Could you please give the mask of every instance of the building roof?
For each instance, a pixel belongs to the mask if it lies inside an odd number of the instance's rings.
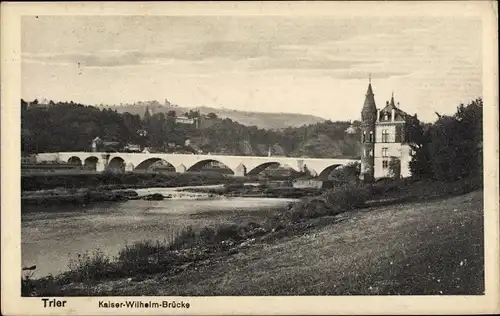
[[[357,127],[356,127],[351,124],[345,131],[346,133],[350,134],[354,134],[358,131]]]
[[[371,79],[366,93],[366,94],[364,103],[362,111],[362,121],[366,120],[375,119],[377,110],[372,87],[371,84]]]
[[[395,116],[394,121],[403,121],[407,118],[408,114],[399,108],[399,103],[397,104],[398,106],[396,106],[394,99],[394,94],[393,95],[392,93],[391,100],[386,102],[386,106],[381,110],[380,111],[379,115],[379,119],[381,122],[388,121],[392,121],[391,114],[392,116],[392,112],[394,109],[394,114]]]

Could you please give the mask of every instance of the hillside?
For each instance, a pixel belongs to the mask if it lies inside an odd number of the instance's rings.
[[[249,126],[256,126],[265,129],[280,129],[288,127],[297,127],[324,122],[325,119],[312,115],[289,113],[276,113],[260,112],[242,111],[223,108],[214,108],[206,106],[192,107],[183,107],[170,104],[168,101],[164,104],[154,101],[149,101],[145,102],[140,102],[132,104],[128,104],[104,106],[98,106],[101,108],[110,108],[120,113],[128,112],[134,115],[144,115],[147,106],[153,113],[166,113],[172,110],[176,111],[176,114],[180,116],[189,111],[198,111],[202,114],[214,113],[221,118],[228,118],[241,124]]]
[[[142,148],[148,147],[150,151],[171,152],[199,152],[221,154],[267,156],[269,154],[277,156],[311,157],[322,158],[358,158],[360,153],[359,130],[350,134],[345,131],[351,126],[350,122],[341,121],[337,122],[327,121],[312,124],[308,124],[302,119],[302,126],[281,128],[289,118],[294,117],[295,121],[288,121],[296,124],[300,115],[284,114],[233,112],[255,122],[264,120],[268,124],[273,124],[273,130],[244,124],[239,121],[213,115],[202,115],[191,108],[187,116],[199,118],[198,124],[175,124],[175,117],[167,112],[174,110],[182,116],[185,112],[180,107],[161,105],[157,102],[120,106],[122,113],[105,106],[98,108],[70,102],[41,104],[35,103],[30,105],[22,99],[22,153],[66,151],[80,151],[89,150],[92,142],[97,137],[107,143],[116,143],[117,148],[105,150],[121,150],[127,144],[134,144]],[[143,116],[146,108],[153,110],[153,115]],[[210,108],[201,109],[209,113]],[[355,127],[360,122],[352,122]]]

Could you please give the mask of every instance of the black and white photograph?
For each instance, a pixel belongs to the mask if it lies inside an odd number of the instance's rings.
[[[484,0],[439,3],[363,2],[218,3],[205,3],[163,3],[166,9],[155,11],[130,2],[131,8],[110,4],[70,4],[26,4],[14,23],[19,31],[16,42],[4,50],[12,59],[2,58],[2,64],[19,69],[11,77],[2,70],[2,85],[10,80],[8,92],[2,91],[2,230],[11,229],[9,239],[2,232],[2,281],[10,273],[12,293],[19,302],[26,300],[39,313],[83,313],[72,300],[87,298],[93,313],[204,313],[200,306],[214,301],[211,313],[236,311],[253,314],[241,306],[253,306],[263,313],[280,313],[272,298],[360,298],[349,311],[363,310],[363,298],[418,297],[470,298],[484,301],[484,309],[471,304],[477,313],[498,309],[498,270],[498,226],[498,201],[498,94],[491,82],[498,81],[498,60],[487,40],[497,47],[497,33],[487,36],[486,21],[498,21],[497,5]],[[255,299],[229,310],[217,297]],[[333,302],[323,313],[336,313]],[[434,312],[422,304],[419,311]]]

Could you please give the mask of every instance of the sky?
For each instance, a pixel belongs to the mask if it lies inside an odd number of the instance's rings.
[[[382,108],[393,93],[402,110],[412,114],[417,113],[421,120],[435,121],[435,112],[453,114],[460,103],[466,103],[482,95],[482,47],[481,20],[473,17],[451,17],[383,16],[379,17],[277,16],[24,16],[21,23],[22,81],[21,86],[23,99],[45,98],[58,101],[73,101],[89,105],[130,103],[149,100],[168,101],[181,106],[205,106],[263,112],[291,112],[316,115],[331,120],[354,120],[359,118],[370,76],[378,108]]]

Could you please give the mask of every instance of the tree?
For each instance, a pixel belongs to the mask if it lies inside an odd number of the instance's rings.
[[[175,119],[177,115],[176,116],[176,111],[172,110],[169,110],[167,113],[167,118],[173,118]]]
[[[275,152],[288,156],[301,155],[315,157],[328,155],[332,148],[346,157],[353,157],[359,147],[359,138],[345,139],[345,129],[349,126],[349,122],[326,122],[295,128],[291,127],[283,130],[262,129],[255,126],[246,126],[230,119],[221,119],[213,112],[207,115],[216,119],[205,127],[199,128],[186,124],[175,124],[176,113],[173,109],[165,114],[150,115],[149,111],[133,115],[127,112],[120,114],[115,109],[87,106],[71,101],[54,101],[54,105],[47,108],[34,106],[29,108],[27,101],[21,100],[21,125],[23,130],[22,143],[25,152],[79,151],[88,149],[93,139],[98,136],[105,141],[116,141],[123,144],[130,143],[162,147],[167,142],[182,145],[186,139],[190,139],[206,152],[225,152],[236,155],[266,155],[269,147],[273,145]],[[200,116],[199,111],[192,110],[186,114],[193,119]],[[136,132],[143,129],[148,133],[142,136]],[[240,146],[244,141],[248,146]],[[144,114],[145,118],[140,117]]]
[[[429,142],[430,144],[430,135],[428,131],[424,131],[424,125],[414,117],[407,122],[405,138],[412,149],[412,158],[409,164],[409,167],[412,175],[416,178],[433,178],[431,167],[430,154]]]
[[[189,113],[185,113],[184,116],[186,116],[186,117],[191,119],[192,118],[199,118],[201,116],[199,111],[196,111],[190,110]]]
[[[27,110],[28,108],[28,103],[22,99],[21,100],[21,110],[22,112]]]
[[[331,172],[331,178],[337,181],[346,183],[349,182],[356,182],[359,178],[360,173],[361,169],[361,166],[359,162],[353,162],[345,166],[337,168]]]
[[[422,125],[418,126],[415,134],[417,137],[411,145],[414,152],[410,166],[413,175],[422,178],[432,178],[442,180],[453,180],[481,176],[482,172],[482,100],[478,99],[473,101],[466,106],[462,104],[458,106],[457,111],[453,116],[437,114],[438,118],[436,122],[424,129]]]
[[[207,117],[210,119],[216,119],[219,117],[213,112],[209,112],[211,113],[208,113]]]
[[[395,179],[399,179],[401,176],[401,160],[397,158],[393,157],[389,162],[389,166],[388,166],[390,178],[391,177]]]
[[[483,111],[483,103],[482,99],[476,99],[466,106],[462,104],[458,107],[455,116],[460,123],[461,127],[462,147],[470,152],[468,156],[470,164],[468,170],[469,174],[473,176],[482,176],[483,166],[483,125],[482,123],[483,119],[482,115]]]
[[[147,124],[147,129],[149,140],[149,145],[152,147],[162,149],[164,148],[167,141],[167,132],[166,128],[167,126],[164,113],[159,113],[151,116]]]

